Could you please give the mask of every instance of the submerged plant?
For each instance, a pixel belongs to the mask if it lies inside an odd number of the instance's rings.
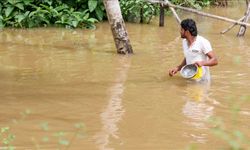
[[[10,127],[3,127],[1,128],[0,137],[0,142],[2,147],[0,147],[0,149],[9,150],[13,150],[15,149],[13,145],[12,144],[13,140],[15,139],[15,135],[13,135],[10,131]]]
[[[237,119],[241,110],[243,103],[248,101],[250,100],[250,96],[241,96],[236,103],[233,103],[231,107],[233,126],[234,127],[229,129],[226,125],[224,120],[220,117],[214,117],[209,119],[209,122],[214,126],[211,130],[213,134],[220,138],[228,144],[231,150],[237,150],[250,149],[250,140],[248,136],[237,127]],[[233,98],[231,97],[227,98],[230,100]]]
[[[28,141],[30,137],[30,141],[34,147],[34,149],[41,149],[42,146],[46,143],[52,142],[56,142],[57,144],[56,149],[60,148],[67,149],[72,143],[75,139],[75,138],[79,138],[82,139],[86,137],[86,128],[83,122],[73,124],[70,131],[65,129],[63,130],[55,131],[51,132],[51,131],[53,127],[46,121],[39,123],[39,126],[43,134],[41,137],[37,137],[31,136],[27,139]],[[14,141],[18,140],[14,134],[10,132],[11,127],[7,126],[8,127],[1,127],[0,130],[0,149],[3,150],[15,150],[16,148],[13,144]],[[18,128],[21,122],[23,124],[28,117],[28,116],[32,114],[32,112],[30,109],[26,109],[26,110],[20,113],[20,118],[18,119],[13,119],[12,126],[15,126]],[[73,132],[73,136],[69,137],[70,133],[72,135]],[[71,131],[73,130],[74,132]]]

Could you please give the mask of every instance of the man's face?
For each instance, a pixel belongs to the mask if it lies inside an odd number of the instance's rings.
[[[185,32],[186,34],[186,32],[182,27],[180,31],[181,37],[182,38],[186,38]]]

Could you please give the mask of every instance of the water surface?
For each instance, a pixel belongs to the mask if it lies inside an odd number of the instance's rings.
[[[135,150],[184,149],[193,145],[200,149],[212,149],[229,148],[228,144],[212,133],[211,129],[217,126],[208,122],[209,118],[222,118],[226,129],[239,130],[249,137],[250,109],[249,99],[250,71],[250,47],[249,43],[250,35],[248,30],[243,38],[236,38],[239,26],[224,35],[218,33],[231,24],[186,13],[181,13],[181,18],[191,17],[197,21],[199,34],[209,39],[219,60],[219,65],[211,68],[212,84],[208,86],[191,83],[182,78],[179,74],[171,79],[168,75],[168,70],[180,63],[183,57],[181,41],[179,34],[179,27],[176,23],[175,19],[170,16],[165,17],[165,27],[158,27],[157,17],[152,24],[126,24],[135,54],[131,56],[125,56],[117,55],[115,49],[111,32],[107,22],[98,24],[96,30],[72,30],[56,28],[22,29],[5,29],[0,32],[0,103],[0,121],[1,127],[10,126],[10,133],[16,136],[12,144],[17,149],[37,149],[48,150],[61,149],[80,150],[84,149],[93,150]],[[244,12],[244,5],[240,7],[218,8],[211,8],[204,10],[211,13],[230,17],[234,19],[240,18]]]

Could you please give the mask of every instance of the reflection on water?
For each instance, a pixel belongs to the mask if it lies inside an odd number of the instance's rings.
[[[185,102],[185,103],[182,110],[183,114],[189,119],[185,120],[184,123],[197,129],[208,129],[207,124],[207,120],[213,115],[214,111],[214,106],[208,104],[207,100],[209,87],[210,87],[209,83],[202,83],[204,84],[196,83],[188,83],[186,87],[186,91],[185,89],[186,94],[184,98]],[[207,141],[206,136],[206,134],[194,135],[196,134],[191,133],[189,134],[191,138],[194,138],[194,140],[201,143],[205,143]]]
[[[189,85],[188,84],[186,91],[186,96],[185,98],[186,104],[184,105],[183,112],[187,117],[193,119],[193,121],[203,121],[209,118],[213,114],[212,109],[213,111],[213,107],[206,104],[206,101],[205,101],[208,95],[209,85],[196,84],[194,83]],[[203,128],[205,127],[203,123],[201,124],[197,124],[196,128],[197,127]]]
[[[130,66],[130,58],[126,57],[119,57],[118,63],[120,64],[118,72],[119,71],[116,75],[116,78],[114,84],[108,91],[110,98],[108,102],[108,104],[104,110],[101,114],[101,121],[103,125],[102,129],[94,138],[96,141],[99,150],[111,150],[114,148],[109,148],[109,144],[110,140],[108,139],[112,138],[119,139],[118,132],[119,128],[117,126],[118,122],[121,120],[123,115],[125,111],[122,105],[122,98],[125,87],[124,85],[127,78],[128,71]]]

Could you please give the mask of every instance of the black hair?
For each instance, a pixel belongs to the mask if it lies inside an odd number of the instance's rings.
[[[198,33],[195,21],[191,19],[186,19],[181,22],[181,26],[185,31],[188,30],[191,34],[193,36],[197,36]]]

